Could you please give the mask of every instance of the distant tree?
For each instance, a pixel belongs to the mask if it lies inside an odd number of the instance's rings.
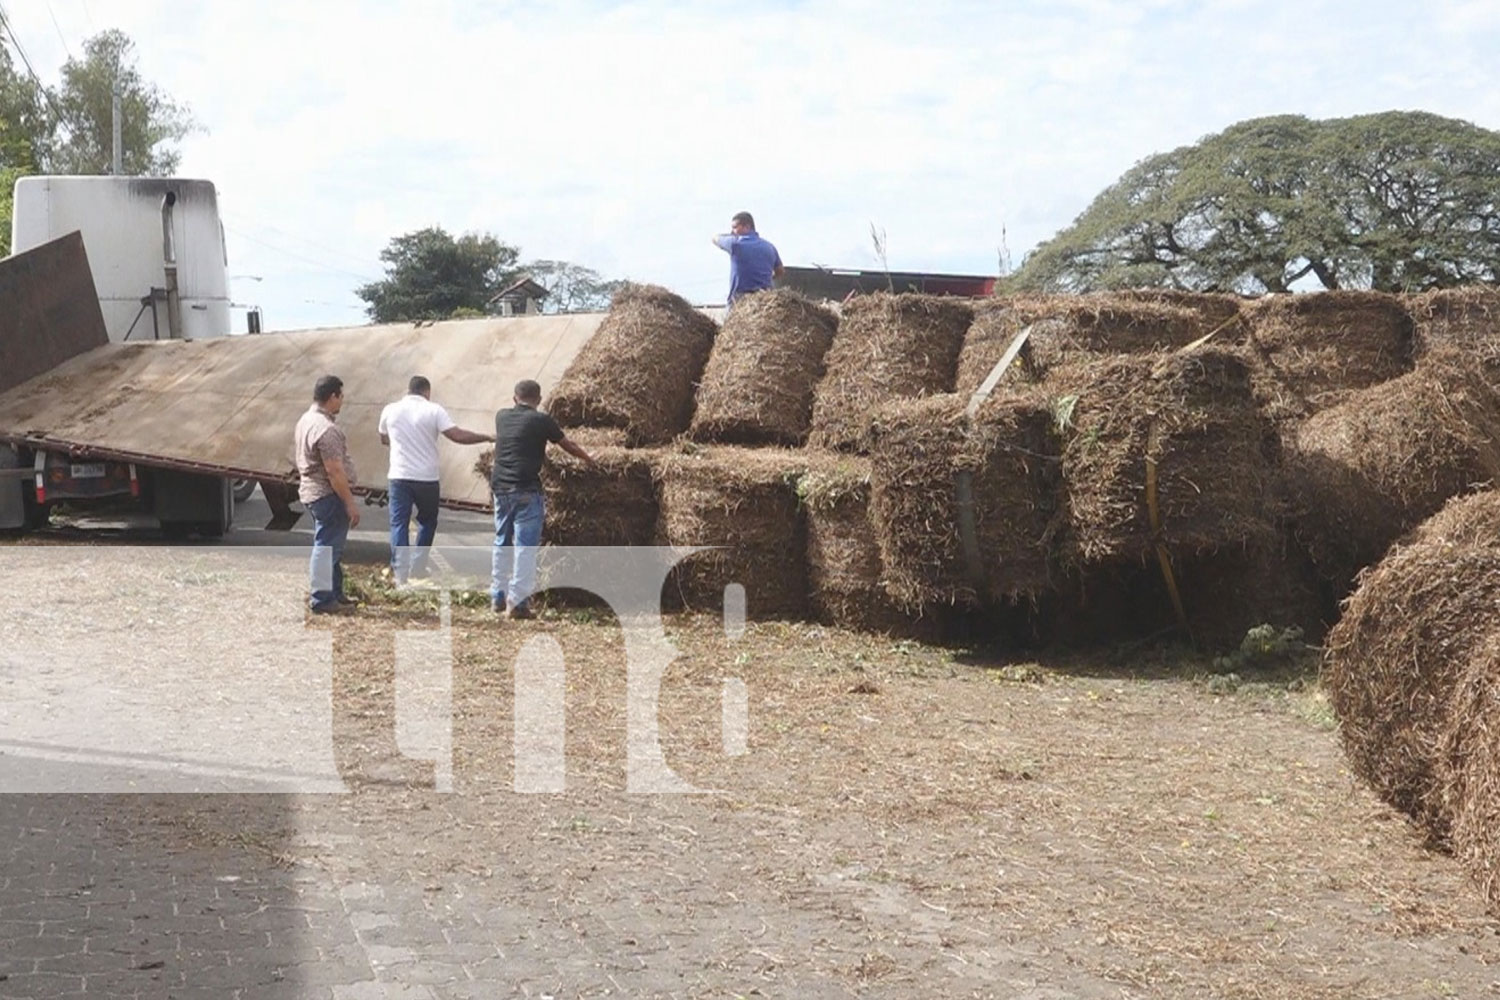
[[[10,223],[14,182],[21,176],[38,171],[37,150],[45,148],[49,131],[41,89],[30,76],[19,71],[6,47],[0,46],[0,257],[10,253]]]
[[[42,89],[31,77],[17,66],[8,48],[0,44],[0,168],[35,170],[37,166],[37,153],[47,147],[52,125],[47,116]]]
[[[563,261],[541,259],[527,263],[521,268],[522,272],[547,289],[549,294],[543,302],[543,311],[547,313],[570,313],[608,310],[614,294],[626,283],[620,280],[606,280],[593,269]]]
[[[380,256],[387,266],[385,279],[358,288],[355,294],[367,303],[368,316],[377,323],[446,319],[462,310],[475,311],[464,315],[483,314],[487,301],[514,278],[518,250],[488,234],[466,234],[456,239],[440,227],[430,227],[393,238]]]
[[[135,65],[134,43],[125,33],[111,28],[85,41],[83,59],[70,58],[63,67],[61,85],[50,91],[59,118],[50,142],[40,150],[40,165],[46,173],[99,174],[110,172],[112,145],[112,88],[117,80],[121,90],[123,173],[130,175],[163,176],[176,172],[181,152],[171,145],[201,128],[185,105],[179,104],[143,77]]]
[[[1424,112],[1389,112],[1319,122],[1296,115],[1247,120],[1195,144],[1147,158],[1099,195],[1079,219],[1031,253],[1006,285],[1013,290],[1071,291],[1156,286],[1200,291],[1281,292],[1307,278],[1327,288],[1372,288],[1387,291],[1415,291],[1497,279],[1500,274],[1500,133]]]

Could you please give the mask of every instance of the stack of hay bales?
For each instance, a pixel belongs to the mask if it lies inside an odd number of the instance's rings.
[[[1071,577],[1068,606],[1095,619],[1095,637],[1109,637],[1112,630],[1145,634],[1173,623],[1176,614],[1160,563],[1165,555],[1193,636],[1212,645],[1236,644],[1247,629],[1261,623],[1318,625],[1323,617],[1320,598],[1294,554],[1286,550],[1274,468],[1261,447],[1266,433],[1251,387],[1251,364],[1243,349],[1204,347],[1184,354],[1111,356],[1059,367],[1046,382],[1061,429],[1064,507],[1058,545],[1060,561]],[[1153,476],[1157,523],[1149,509]]]
[[[1063,436],[1062,463],[1066,497],[1065,562],[1074,567],[1117,561],[1143,561],[1153,554],[1156,537],[1148,507],[1147,466],[1154,463],[1160,537],[1176,555],[1185,555],[1266,545],[1274,535],[1273,475],[1261,450],[1262,424],[1251,393],[1249,364],[1241,351],[1207,347],[1185,354],[1108,356],[1059,368],[1045,385],[1055,400]]]
[[[1155,353],[1185,346],[1217,328],[1221,342],[1229,342],[1240,331],[1221,329],[1239,314],[1237,302],[1222,296],[1192,296],[1185,293],[1108,293],[991,299],[978,305],[960,356],[955,386],[961,394],[977,390],[1017,333],[1031,325],[1030,355],[1039,374],[1089,355]],[[1200,298],[1205,300],[1198,309],[1187,304]]]
[[[1463,351],[1481,351],[1489,355],[1500,349],[1500,291],[1488,286],[1473,286],[1463,288],[1447,289],[1406,297],[1405,304],[1414,322],[1415,352],[1419,358],[1433,351],[1448,348]]]
[[[882,569],[881,552],[871,523],[871,462],[866,458],[837,453],[807,453],[806,466],[797,483],[797,492],[805,512],[807,527],[807,564],[810,603],[813,614],[822,622],[843,627],[913,636],[936,634],[934,617],[914,618],[898,608],[881,584]]]
[[[1493,799],[1465,803],[1493,793],[1493,774],[1476,783],[1472,767],[1493,769],[1496,762],[1476,756],[1493,745],[1499,706],[1482,695],[1493,683],[1492,637],[1500,630],[1500,493],[1491,491],[1456,499],[1391,550],[1384,560],[1361,577],[1360,586],[1346,603],[1344,615],[1327,636],[1323,683],[1340,721],[1340,736],[1352,769],[1388,803],[1412,817],[1438,843],[1448,838],[1456,814],[1469,819],[1500,808]],[[1493,829],[1470,833],[1475,850],[1491,851]]]
[[[1251,331],[1250,341],[1265,368],[1258,374],[1256,391],[1263,410],[1278,423],[1299,419],[1341,403],[1350,393],[1395,378],[1411,370],[1413,355],[1413,330],[1411,318],[1396,297],[1382,293],[1331,291],[1312,294],[1267,295],[1246,305],[1243,311]]]
[[[1453,496],[1470,493],[1500,481],[1500,396],[1471,361],[1445,350],[1426,356],[1413,372],[1354,394],[1342,404],[1312,416],[1295,430],[1284,459],[1298,535],[1323,576],[1337,588],[1347,590],[1360,570],[1378,561],[1392,542],[1435,513]]]
[[[667,583],[666,598],[692,609],[716,609],[722,606],[725,586],[736,582],[745,588],[748,615],[758,618],[803,617],[808,609],[805,526],[795,486],[806,466],[805,454],[794,450],[721,446],[659,453],[655,462],[660,511],[656,535],[658,544],[683,547],[713,547],[686,558],[677,565]]]
[[[807,438],[815,388],[824,371],[824,357],[833,341],[839,319],[829,310],[790,290],[773,290],[741,298],[728,313],[703,373],[690,433],[695,440],[730,444],[800,446]]]
[[[968,301],[928,295],[876,293],[857,297],[845,305],[839,327],[826,359],[827,373],[815,392],[809,444],[819,448],[862,452],[868,450],[869,417],[875,408],[891,400],[923,397],[952,391],[958,357],[974,312]]]
[[[881,554],[885,590],[904,608],[918,610],[944,604],[971,604],[1033,597],[1051,587],[1050,531],[1057,505],[1057,458],[1051,432],[1052,415],[1042,395],[1020,388],[987,399],[972,416],[966,415],[967,399],[953,394],[889,403],[876,412],[872,426],[873,441],[871,514]],[[972,537],[965,541],[964,517],[972,518]],[[966,498],[961,489],[961,476],[969,488]]]
[[[543,541],[560,546],[652,546],[659,512],[650,450],[624,448],[622,431],[584,429],[568,434],[596,460],[592,466],[557,448],[550,448],[541,473],[546,505]]]
[[[694,389],[709,356],[717,328],[715,323],[680,297],[658,286],[628,285],[617,294],[601,326],[570,365],[549,398],[548,410],[563,427],[595,426],[624,429],[628,446],[663,444],[687,429],[692,415]]]

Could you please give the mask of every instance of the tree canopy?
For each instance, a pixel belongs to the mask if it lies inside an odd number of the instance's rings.
[[[62,174],[98,174],[110,172],[112,145],[112,84],[117,81],[121,90],[122,172],[127,175],[166,176],[176,171],[181,155],[173,144],[200,128],[187,108],[173,100],[156,85],[144,79],[136,66],[133,41],[120,30],[109,29],[86,40],[83,59],[69,59],[62,68],[62,83],[50,92],[58,120],[41,162],[44,172]]]
[[[355,294],[366,302],[369,318],[376,323],[405,322],[483,316],[493,295],[524,275],[549,290],[542,310],[548,314],[605,310],[623,282],[603,279],[595,270],[565,261],[541,259],[519,265],[519,250],[489,234],[465,234],[456,238],[440,227],[429,227],[393,238],[380,256],[387,266],[385,279],[359,287]]]
[[[604,310],[608,308],[614,295],[625,282],[618,280],[605,280],[596,270],[564,261],[541,259],[526,263],[521,271],[549,291],[542,305],[545,313],[572,313]]]
[[[1427,112],[1392,112],[1318,121],[1294,115],[1249,119],[1192,145],[1147,157],[1100,194],[1073,224],[1036,248],[1008,284],[1014,290],[1075,291],[1128,287],[1168,287],[1194,291],[1283,292],[1299,281],[1334,288],[1416,291],[1496,280],[1500,273],[1500,133]]]
[[[82,59],[70,58],[62,68],[60,85],[46,88],[16,63],[8,46],[0,44],[0,189],[0,255],[9,254],[12,187],[19,176],[36,173],[99,174],[110,172],[112,148],[112,87],[117,79],[122,93],[122,170],[129,175],[164,176],[176,171],[181,154],[173,144],[199,128],[189,111],[143,77],[136,65],[133,41],[119,30],[108,30],[86,40]]]
[[[380,323],[451,318],[460,310],[472,310],[482,315],[488,300],[515,278],[518,250],[488,234],[465,234],[456,238],[440,227],[429,227],[393,238],[380,256],[387,266],[385,279],[359,287],[355,294],[366,302],[371,320]]]

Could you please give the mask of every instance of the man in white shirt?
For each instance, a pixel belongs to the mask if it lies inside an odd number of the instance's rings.
[[[426,562],[436,531],[440,501],[438,441],[439,435],[461,445],[494,442],[494,437],[459,428],[444,408],[430,400],[431,387],[429,379],[416,374],[409,381],[407,396],[383,408],[378,425],[381,442],[391,448],[388,478],[392,569],[398,586],[406,585],[411,575],[426,576]],[[414,507],[419,527],[414,559],[408,529]]]

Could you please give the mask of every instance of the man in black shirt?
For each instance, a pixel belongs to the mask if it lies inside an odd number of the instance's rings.
[[[581,447],[569,439],[552,417],[537,410],[542,397],[539,383],[525,379],[514,386],[514,407],[496,412],[495,448],[491,478],[496,533],[492,555],[491,607],[513,619],[532,618],[527,602],[535,586],[535,569],[544,518],[544,498],[539,476],[547,444],[553,442],[574,456],[592,464],[594,459]]]

